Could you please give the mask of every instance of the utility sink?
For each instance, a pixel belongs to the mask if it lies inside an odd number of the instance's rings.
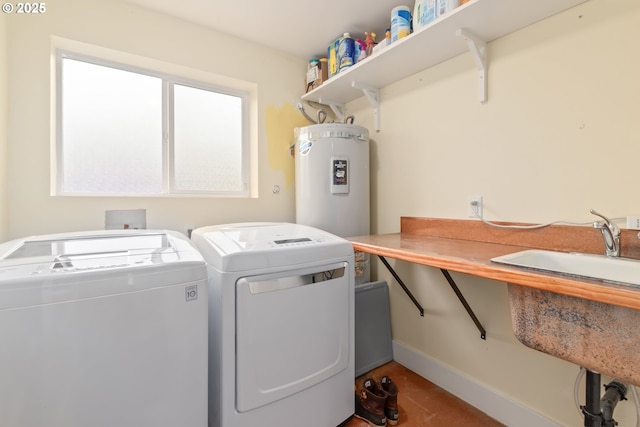
[[[602,255],[560,252],[543,250],[527,250],[490,259],[497,263],[552,272],[607,281],[623,283],[640,286],[640,261],[626,258],[615,258]]]
[[[598,302],[525,286],[508,284],[508,289],[513,329],[515,335],[521,343],[529,347],[634,385],[640,385],[640,352],[636,350],[640,339],[640,311],[624,307]],[[527,250],[491,259],[492,262],[575,276],[640,286],[640,261],[623,258],[611,258],[604,255],[559,252],[542,250]]]

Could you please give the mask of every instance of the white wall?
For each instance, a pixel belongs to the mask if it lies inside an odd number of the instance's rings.
[[[484,106],[477,101],[477,70],[469,52],[380,90],[381,132],[372,135],[372,232],[379,233],[398,232],[400,216],[467,218],[467,196],[483,195],[485,218],[493,220],[544,222],[555,220],[592,221],[590,207],[612,217],[640,214],[640,125],[640,53],[640,3],[636,0],[591,0],[587,3],[489,43],[489,101]],[[566,426],[582,425],[573,404],[573,382],[578,371],[576,366],[524,347],[516,341],[511,331],[506,284],[459,274],[452,275],[487,330],[487,341],[480,340],[478,331],[438,270],[395,261],[397,270],[427,310],[424,319],[381,266],[377,273],[390,283],[393,338]],[[348,104],[348,113],[356,115],[357,122],[373,129],[372,112],[365,97]],[[632,402],[623,402],[616,417],[627,426],[636,422]]]
[[[8,133],[8,238],[14,238],[27,235],[104,228],[104,210],[147,208],[147,227],[152,228],[169,228],[181,231],[198,226],[230,222],[263,220],[294,221],[293,159],[287,154],[295,125],[308,124],[293,107],[302,92],[306,61],[189,23],[114,0],[79,1],[57,0],[48,3],[45,14],[31,16],[11,14],[6,17],[8,28],[8,103],[11,112]],[[125,198],[51,197],[49,193],[50,121],[52,117],[50,94],[51,41],[54,36],[60,37],[255,83],[258,87],[258,140],[259,198],[250,199],[192,198]],[[271,190],[277,184],[281,190],[277,195]]]
[[[5,15],[1,13],[0,18],[0,241],[5,241],[7,234],[7,195],[6,191],[7,179],[6,175],[7,171],[7,133],[8,111],[8,98],[7,91],[8,87],[7,74],[8,55],[7,52],[7,19]]]

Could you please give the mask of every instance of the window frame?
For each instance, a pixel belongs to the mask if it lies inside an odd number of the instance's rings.
[[[120,61],[100,57],[58,47],[54,49],[55,61],[55,141],[53,145],[52,196],[109,197],[215,197],[248,198],[253,196],[252,185],[252,143],[251,139],[253,94],[250,89],[227,85],[212,83],[211,80],[232,80],[209,75],[207,81],[200,80]],[[66,58],[161,79],[162,85],[162,193],[84,193],[64,191],[64,166],[63,114],[62,105],[64,96],[62,91],[63,73],[63,62]],[[241,133],[241,154],[240,165],[241,169],[242,191],[177,190],[175,184],[175,167],[174,108],[174,84],[237,97],[241,99]]]

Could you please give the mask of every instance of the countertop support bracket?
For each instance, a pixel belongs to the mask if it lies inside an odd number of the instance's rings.
[[[380,259],[387,269],[393,276],[400,285],[404,291],[418,309],[420,313],[420,316],[424,317],[424,309],[416,299],[395,271],[390,265],[384,257],[378,254],[379,259]]]
[[[333,101],[326,99],[320,99],[317,101],[321,104],[329,106],[339,122],[343,122],[345,120],[346,112],[346,108],[344,103]]]
[[[479,101],[482,103],[486,103],[488,99],[487,56],[487,43],[466,29],[461,28],[456,31],[456,36],[464,38],[473,57],[478,69],[478,75],[479,81],[478,85],[479,91]]]
[[[442,273],[446,279],[471,318],[480,332],[481,339],[486,340],[486,331],[478,319],[466,300],[448,271],[444,269],[440,269]]]
[[[376,132],[380,131],[379,103],[379,89],[375,87],[361,83],[357,82],[352,82],[352,86],[353,88],[362,90],[364,94],[370,103],[373,108],[374,114],[374,128]]]

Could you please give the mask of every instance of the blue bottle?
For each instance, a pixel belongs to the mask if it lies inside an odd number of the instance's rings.
[[[344,33],[343,37],[339,40],[338,56],[339,72],[351,66],[355,63],[355,41],[351,37],[349,33]]]

